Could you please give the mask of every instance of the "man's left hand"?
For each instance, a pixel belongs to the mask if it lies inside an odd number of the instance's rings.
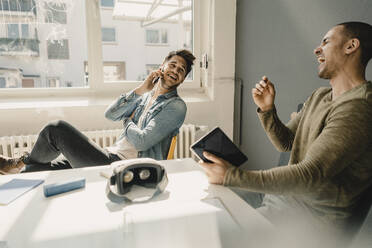
[[[228,162],[223,159],[216,156],[210,153],[204,151],[203,153],[204,157],[213,162],[211,163],[203,162],[201,159],[199,162],[200,164],[205,171],[208,177],[209,182],[215,184],[223,184],[224,177],[228,168],[230,168],[232,165]]]

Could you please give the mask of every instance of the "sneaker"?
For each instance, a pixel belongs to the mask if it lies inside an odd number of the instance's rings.
[[[23,162],[23,160],[24,156],[23,156],[19,158],[11,158],[1,155],[0,156],[0,174],[4,175],[9,174],[16,174],[20,172],[23,168],[25,165]]]

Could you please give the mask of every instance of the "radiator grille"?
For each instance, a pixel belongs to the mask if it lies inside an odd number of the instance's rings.
[[[36,141],[38,135],[22,135],[20,136],[10,136],[0,137],[0,154],[11,157],[16,157],[20,156],[25,152],[30,152]],[[186,158],[190,157],[195,158],[193,154],[189,150],[190,145],[195,142],[196,136],[196,132],[199,130],[204,130],[207,128],[204,126],[200,127],[192,124],[184,124],[180,129],[177,138],[177,142],[174,154],[174,159],[181,158]],[[103,148],[113,145],[119,137],[123,129],[114,129],[110,130],[82,131],[86,135],[98,145]]]

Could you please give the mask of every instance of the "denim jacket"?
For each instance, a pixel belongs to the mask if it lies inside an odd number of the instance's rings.
[[[172,137],[178,134],[179,129],[182,125],[184,121],[187,109],[185,102],[179,97],[176,89],[165,94],[158,96],[148,111],[143,121],[141,126],[137,126],[140,117],[147,103],[153,95],[152,91],[146,93],[141,96],[132,91],[122,95],[108,107],[104,114],[106,118],[114,121],[118,121],[122,120],[124,129],[120,139],[125,136],[130,143],[135,147],[138,152],[138,157],[146,157],[158,160],[166,159],[169,149]],[[130,117],[134,110],[136,112],[131,120]]]

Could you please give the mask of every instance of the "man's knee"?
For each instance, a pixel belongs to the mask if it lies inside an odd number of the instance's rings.
[[[55,132],[55,131],[68,129],[72,126],[70,124],[65,121],[61,120],[50,121],[42,130],[41,133],[51,132]]]

